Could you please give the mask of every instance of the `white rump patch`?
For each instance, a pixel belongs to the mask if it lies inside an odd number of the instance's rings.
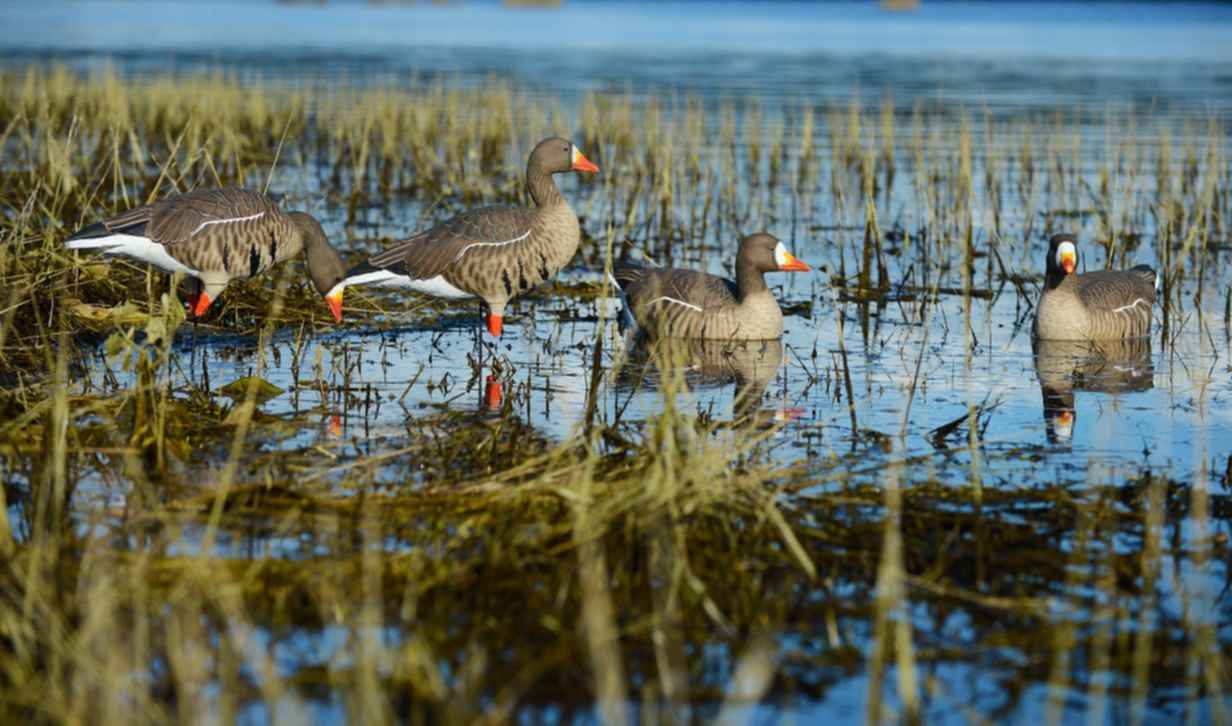
[[[242,217],[223,219],[211,220],[203,222],[189,234],[190,239],[191,238],[208,226],[219,224],[228,224],[254,220],[262,218],[266,213],[263,211],[255,214]]]
[[[782,242],[776,244],[774,251],[774,257],[777,266],[781,268],[788,264],[788,252]]]
[[[650,301],[647,305],[656,303],[660,301],[666,301],[675,304],[680,305],[698,312],[703,312],[702,308],[684,301],[666,296],[662,296]]]
[[[1055,263],[1058,268],[1062,266],[1062,261],[1063,253],[1068,252],[1074,257],[1075,265],[1077,265],[1077,253],[1075,243],[1068,241],[1063,241],[1058,245],[1055,259]]]
[[[405,286],[422,293],[444,298],[458,299],[474,297],[471,293],[461,290],[450,283],[441,275],[428,279],[408,280]]]
[[[353,285],[371,284],[384,287],[393,287],[413,290],[438,297],[456,299],[473,297],[473,295],[458,288],[446,281],[442,275],[426,279],[413,279],[405,275],[400,275],[387,270],[378,270],[354,276],[343,280],[331,290],[331,294],[338,289]]]
[[[525,233],[515,238],[506,241],[498,242],[471,243],[462,249],[457,255],[453,261],[455,263],[459,261],[471,249],[477,247],[500,247],[510,245],[524,240],[529,237],[531,230],[528,229]]]
[[[1152,303],[1144,298],[1138,298],[1133,303],[1121,306],[1114,309],[1110,312],[1116,313],[1127,312],[1132,310],[1140,304],[1146,304],[1149,309]]]
[[[105,256],[122,256],[145,262],[168,272],[182,272],[195,277],[201,275],[198,271],[188,267],[172,257],[163,245],[143,236],[116,234],[105,237],[75,240],[69,240],[66,244],[67,249],[96,249]]]

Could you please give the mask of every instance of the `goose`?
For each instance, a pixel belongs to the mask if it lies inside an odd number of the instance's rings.
[[[692,270],[672,269],[654,269],[641,266],[622,266],[613,271],[612,281],[622,297],[624,322],[653,336],[721,340],[760,340],[780,338],[783,329],[782,314],[777,302],[764,280],[764,273],[775,271],[810,271],[810,267],[787,251],[783,244],[772,235],[762,232],[744,237],[740,242],[736,265],[736,281]]]
[[[1147,265],[1139,265],[1125,271],[1098,271],[1079,274],[1075,272],[1078,261],[1077,238],[1069,234],[1057,234],[1050,239],[1044,288],[1037,306],[1034,328],[1035,337],[1048,340],[1108,340],[1149,335],[1155,296],[1160,281],[1155,271]]]
[[[330,293],[345,273],[345,266],[330,245],[320,223],[306,212],[283,212],[275,200],[265,194],[234,188],[196,190],[175,195],[91,224],[66,239],[66,249],[97,251],[107,257],[120,256],[142,261],[167,272],[182,272],[197,281],[196,290],[188,299],[191,315],[202,317],[233,278],[254,277],[304,252],[308,274],[317,290],[323,294],[336,321],[342,321],[341,296]]]
[[[554,277],[574,256],[580,240],[580,226],[576,215],[558,189],[552,175],[565,172],[597,173],[599,169],[570,141],[553,136],[538,143],[529,156],[525,180],[535,207],[489,207],[468,211],[395,244],[350,270],[331,293],[341,297],[346,286],[366,284],[397,287],[447,299],[480,298],[486,310],[486,327],[491,336],[501,336],[505,309],[511,299]]]

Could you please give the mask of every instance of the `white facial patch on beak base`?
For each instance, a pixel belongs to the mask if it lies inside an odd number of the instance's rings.
[[[787,265],[789,261],[789,254],[782,242],[780,242],[775,246],[774,255],[776,265],[781,268]]]
[[[1063,267],[1063,260],[1067,255],[1073,259],[1076,267],[1077,258],[1076,247],[1074,243],[1069,241],[1063,241],[1058,245],[1055,259],[1055,263],[1058,268]]]
[[[570,155],[571,159],[570,164],[575,166],[579,159],[582,155],[578,148],[572,144],[570,146]]]

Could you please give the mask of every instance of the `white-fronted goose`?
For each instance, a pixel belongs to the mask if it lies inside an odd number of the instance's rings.
[[[1036,338],[1052,340],[1106,340],[1149,335],[1158,278],[1154,270],[1145,264],[1123,271],[1099,271],[1077,274],[1078,255],[1076,237],[1068,234],[1058,234],[1051,237],[1046,266],[1045,284],[1037,308],[1034,329]]]
[[[782,314],[777,302],[765,282],[763,273],[774,271],[809,271],[810,267],[793,256],[778,239],[768,233],[758,233],[742,238],[737,258],[735,282],[702,272],[676,269],[659,270],[637,266],[622,266],[614,271],[613,280],[623,299],[625,319],[653,336],[725,340],[758,340],[778,338],[782,333]]]
[[[595,173],[599,170],[569,141],[555,136],[539,143],[529,157],[525,179],[535,208],[489,207],[466,212],[394,245],[349,271],[334,293],[341,296],[346,286],[362,284],[402,287],[438,297],[454,299],[478,297],[487,307],[487,329],[492,335],[500,336],[506,303],[552,277],[570,261],[578,248],[580,233],[578,218],[558,189],[551,175],[570,171]]]
[[[67,239],[66,248],[77,250],[97,250],[107,256],[122,256],[142,261],[168,272],[182,272],[197,280],[197,292],[188,299],[191,314],[201,317],[233,278],[258,276],[279,263],[306,252],[306,267],[316,289],[323,294],[335,319],[341,321],[341,295],[329,294],[345,274],[345,266],[329,244],[321,226],[311,215],[301,212],[283,212],[271,197],[238,188],[197,190],[173,196],[87,226]]]

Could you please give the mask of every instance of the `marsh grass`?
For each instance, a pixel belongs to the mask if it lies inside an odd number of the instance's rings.
[[[1045,700],[1048,720],[1115,713],[1141,723],[1180,705],[1197,720],[1226,718],[1229,641],[1218,625],[1227,603],[1188,583],[1182,570],[1226,574],[1212,529],[1228,521],[1229,502],[1208,473],[1183,483],[1151,471],[1057,472],[1038,451],[987,445],[978,422],[986,400],[972,392],[967,415],[929,456],[895,453],[895,438],[863,426],[847,357],[868,348],[887,305],[927,331],[961,326],[969,361],[982,344],[971,317],[975,301],[1013,294],[1028,326],[1047,232],[1075,223],[1095,232],[1087,267],[1152,261],[1163,273],[1161,342],[1215,321],[1202,300],[1222,301],[1226,347],[1231,286],[1218,269],[1227,252],[1230,183],[1226,134],[1217,121],[1175,124],[1111,110],[1096,124],[1061,114],[1017,119],[880,103],[766,108],[756,102],[595,93],[568,115],[557,100],[496,80],[468,89],[435,79],[394,87],[282,88],[244,85],[224,76],[138,80],[35,68],[0,76],[0,382],[0,447],[5,517],[0,518],[0,708],[8,719],[111,723],[328,717],[376,723],[593,718],[614,722],[739,719],[760,701],[804,713],[850,681],[859,683],[869,722],[1012,718]],[[621,374],[601,371],[603,339],[596,342],[585,426],[556,442],[520,419],[514,394],[492,415],[423,410],[371,451],[372,435],[353,429],[294,452],[262,450],[262,442],[322,424],[268,414],[260,407],[263,370],[289,364],[295,385],[345,409],[370,405],[372,394],[351,380],[363,356],[308,357],[303,342],[332,325],[295,264],[268,279],[235,284],[196,331],[184,318],[174,279],[130,265],[64,252],[63,237],[92,219],[186,189],[230,183],[287,194],[286,205],[322,214],[332,238],[352,262],[391,237],[478,203],[524,203],[523,162],[533,142],[552,132],[574,137],[605,172],[570,191],[585,238],[575,268],[597,270],[637,257],[687,267],[729,257],[740,232],[763,227],[790,230],[790,245],[821,253],[844,310],[833,364],[799,363],[851,417],[850,443],[786,468],[766,455],[780,429],[752,419],[733,435],[680,402],[688,387],[678,350],[651,356],[663,408],[647,422],[615,422],[596,411],[595,396]],[[216,392],[206,349],[186,385],[177,340],[221,333],[252,340],[250,375],[227,399]],[[373,327],[435,319],[446,307],[357,291],[346,313]],[[974,697],[950,664],[997,674],[997,694]],[[586,305],[603,290],[587,278],[538,292]],[[454,379],[423,379],[451,396],[469,395],[485,371],[477,364]],[[294,331],[291,361],[268,358],[276,332]],[[390,220],[383,209],[413,199],[417,220]],[[102,388],[79,373],[104,354]],[[957,465],[971,472],[959,487],[936,473]],[[959,295],[964,317],[951,321],[939,303]],[[516,366],[496,359],[504,382],[517,391]],[[1012,467],[1022,481],[990,473],[992,462]],[[1183,617],[1162,610],[1180,597]]]

